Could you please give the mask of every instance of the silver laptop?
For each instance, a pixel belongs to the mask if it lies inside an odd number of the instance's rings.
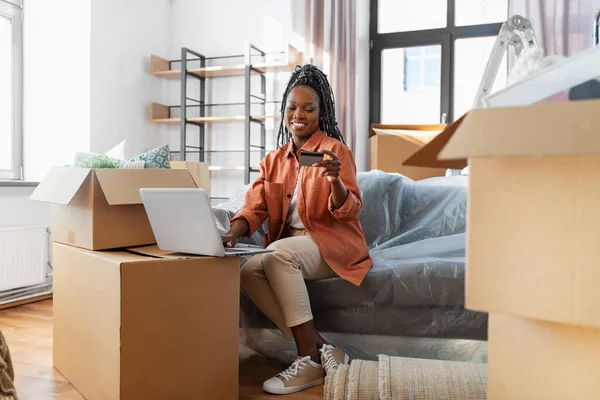
[[[143,188],[139,192],[158,245],[161,250],[198,255],[221,257],[230,256],[240,256],[271,252],[263,248],[241,245],[231,248],[224,246],[216,224],[207,194],[202,188],[167,188],[163,189]]]

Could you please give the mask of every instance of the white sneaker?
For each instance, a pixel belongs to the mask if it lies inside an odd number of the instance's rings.
[[[331,374],[337,369],[340,364],[347,364],[349,361],[349,356],[344,352],[340,349],[328,344],[324,344],[322,348],[319,350],[321,358],[322,365],[327,375]]]
[[[291,366],[284,371],[272,378],[264,382],[263,386],[263,390],[272,394],[292,394],[315,386],[322,385],[325,379],[325,372],[322,366],[314,362],[308,357],[297,358]]]

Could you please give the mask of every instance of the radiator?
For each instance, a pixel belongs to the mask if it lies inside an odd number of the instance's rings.
[[[50,292],[51,286],[52,270],[50,260],[50,234],[48,226],[37,226],[33,227],[0,228],[0,303],[29,297]]]

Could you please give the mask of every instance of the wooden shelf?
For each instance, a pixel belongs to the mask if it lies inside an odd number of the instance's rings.
[[[236,66],[211,67],[188,69],[189,74],[199,78],[231,77],[236,76],[244,76],[245,72],[245,65],[241,64]],[[261,73],[274,72],[281,72],[292,71],[296,64],[253,64],[252,66],[254,71]],[[170,80],[175,80],[180,79],[181,70],[152,70],[151,74],[157,77]],[[151,65],[155,60],[156,56],[152,56]]]
[[[179,118],[169,118],[168,106],[163,105],[156,103],[151,104],[150,118],[151,122],[161,124],[167,124],[171,125],[180,123],[181,119]],[[238,115],[236,116],[215,116],[197,117],[187,118],[187,122],[194,124],[206,124],[229,123],[239,123],[245,121],[245,115]],[[250,116],[252,120],[258,122],[263,122],[269,119],[280,119],[280,115],[267,116],[267,115]]]
[[[258,73],[277,72],[293,71],[296,66],[302,63],[302,53],[290,45],[288,48],[288,61],[276,63],[255,63],[251,65],[253,71]],[[195,68],[187,70],[189,74],[199,78],[229,77],[236,76],[244,76],[246,64],[239,64],[230,66],[213,66],[201,68]],[[180,79],[181,70],[171,70],[169,61],[160,57],[151,55],[150,70],[152,75],[160,78],[172,80]]]
[[[194,124],[206,124],[229,123],[237,123],[244,122],[246,116],[242,115],[236,116],[212,117],[203,117],[187,118],[187,122]],[[171,125],[180,123],[180,118],[153,118],[150,122],[161,124],[166,124]],[[279,119],[281,116],[269,116],[263,115],[261,116],[252,116],[251,119],[257,122],[263,122],[269,119]]]

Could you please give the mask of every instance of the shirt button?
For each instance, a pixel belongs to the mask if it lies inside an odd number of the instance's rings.
[[[293,196],[291,194],[287,194],[287,198],[291,198]]]

